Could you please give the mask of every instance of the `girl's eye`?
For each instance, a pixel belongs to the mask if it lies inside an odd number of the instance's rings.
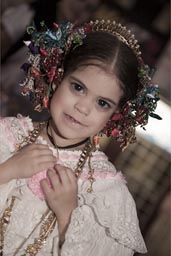
[[[81,84],[76,83],[72,83],[72,86],[74,90],[79,92],[83,92],[84,89],[83,86],[79,85]]]
[[[98,100],[98,104],[101,108],[105,109],[109,109],[111,107],[109,103],[104,100],[100,99]]]

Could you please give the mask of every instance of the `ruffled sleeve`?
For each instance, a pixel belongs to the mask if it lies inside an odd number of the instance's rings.
[[[1,117],[0,120],[0,163],[2,163],[12,156],[14,153],[16,148],[16,144],[23,140],[23,136],[27,135],[29,129],[30,131],[33,127],[31,119],[28,117],[24,117],[21,115],[16,116],[18,117]],[[0,195],[3,195],[3,197],[0,197],[0,212],[3,207],[7,199],[10,192],[11,191],[12,191],[14,187],[20,186],[24,181],[22,180],[12,180],[6,184],[4,184],[0,185]]]
[[[28,131],[33,129],[33,125],[31,119],[28,117],[23,117],[22,115],[18,114],[17,117],[1,117],[0,120],[0,163],[1,163],[7,159],[13,154],[16,149],[16,144],[22,141],[23,140],[23,136],[26,136],[28,133]]]
[[[115,255],[120,256],[130,256],[137,252],[144,253],[147,251],[140,230],[134,201],[125,184],[120,181],[113,179],[100,186],[104,188],[99,190],[96,184],[96,191],[88,196],[85,194],[80,197],[82,202],[79,207],[74,210],[72,216],[70,224],[66,234],[66,240],[63,246],[61,254],[63,256],[75,255],[79,256],[86,255],[93,256],[95,255],[102,256],[106,255],[111,256]]]

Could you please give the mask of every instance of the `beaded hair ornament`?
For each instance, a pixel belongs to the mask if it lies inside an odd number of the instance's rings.
[[[136,142],[135,129],[138,126],[144,128],[148,121],[149,116],[154,118],[161,119],[158,115],[154,113],[159,99],[159,90],[158,85],[152,83],[151,80],[149,67],[143,62],[139,48],[139,45],[133,34],[122,25],[112,21],[97,20],[87,23],[80,27],[76,27],[70,22],[59,24],[54,23],[54,30],[49,30],[43,22],[41,24],[42,30],[38,32],[34,26],[28,26],[27,31],[31,36],[31,41],[25,42],[29,49],[29,54],[28,63],[24,63],[22,67],[27,73],[25,80],[21,83],[22,93],[24,96],[28,95],[34,106],[34,109],[40,112],[44,108],[48,108],[49,102],[53,94],[63,77],[64,72],[63,65],[66,56],[68,52],[73,50],[83,44],[83,40],[87,34],[96,31],[104,31],[110,33],[116,37],[130,48],[131,48],[138,60],[139,64],[139,88],[141,88],[138,92],[136,98],[133,100],[127,101],[119,113],[115,113],[100,133],[109,136],[115,137],[123,149],[129,145],[127,144]]]

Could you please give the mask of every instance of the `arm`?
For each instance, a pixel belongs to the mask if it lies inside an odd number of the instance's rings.
[[[58,226],[59,242],[57,250],[61,247],[65,240],[65,234],[69,224],[72,212],[77,206],[77,180],[72,170],[63,166],[57,165],[56,165],[53,170],[48,170],[47,175],[48,173],[48,179],[45,179],[41,181],[41,185],[45,195],[48,204],[51,209],[55,214],[57,218]]]
[[[1,164],[0,165],[0,185],[3,184],[4,184],[10,181],[11,179],[10,174],[6,168],[6,162],[8,161],[5,162]]]

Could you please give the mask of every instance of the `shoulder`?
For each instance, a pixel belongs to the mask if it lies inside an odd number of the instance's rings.
[[[23,137],[28,135],[28,131],[32,130],[33,129],[33,125],[32,121],[29,117],[25,117],[21,115],[17,115],[17,117],[1,117],[0,120],[0,130],[1,144],[5,146],[6,144],[11,152],[15,149],[16,143],[17,143],[23,140]]]
[[[124,184],[126,184],[126,180],[124,176],[121,171],[117,171],[116,166],[115,168],[114,164],[109,161],[107,156],[103,152],[99,151],[97,151],[92,154],[91,167],[94,171],[94,175],[95,179],[97,182],[97,191],[102,190],[102,191],[108,189],[113,189],[114,184],[115,186],[115,181],[119,181]],[[89,168],[88,165],[87,168]]]
[[[130,217],[128,218],[133,218],[137,219],[136,212],[136,207],[135,202],[128,188],[126,179],[121,171],[118,171],[114,165],[109,161],[106,155],[102,153],[101,156],[101,160],[98,161],[94,174],[95,181],[93,185],[94,190],[94,194],[87,196],[91,198],[95,197],[94,203],[95,201],[98,208],[101,203],[103,205],[102,209],[107,209],[104,205],[108,205],[110,209],[113,213],[113,217],[115,216],[117,220],[122,216],[125,220],[129,215]],[[134,215],[131,214],[132,210],[134,213]]]
[[[100,151],[96,151],[92,153],[91,164],[94,170],[95,168],[96,172],[97,170],[103,172],[108,172],[110,171],[116,173],[116,169],[114,165],[108,160],[108,158],[104,152]]]
[[[0,120],[0,124],[1,128],[9,129],[10,131],[14,131],[12,130],[23,128],[23,130],[29,130],[33,129],[33,125],[32,120],[28,117],[23,116],[19,114],[18,113],[17,117],[1,117]]]

